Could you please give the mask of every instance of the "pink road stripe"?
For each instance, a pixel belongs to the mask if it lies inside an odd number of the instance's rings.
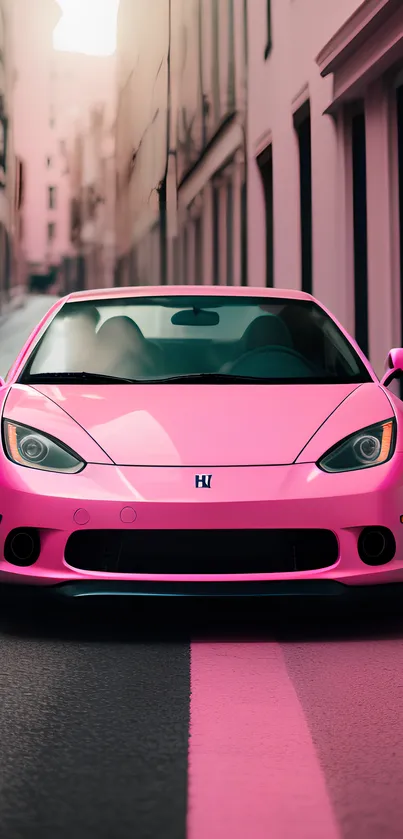
[[[324,779],[301,706],[287,672],[280,646],[275,643],[193,643],[191,649],[191,683],[188,816],[187,839],[309,839],[341,839],[329,799]]]

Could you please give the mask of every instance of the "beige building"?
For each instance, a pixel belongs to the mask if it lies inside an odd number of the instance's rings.
[[[168,59],[169,37],[169,3],[164,0],[141,1],[121,0],[118,18],[117,39],[117,79],[118,89],[116,131],[116,180],[117,282],[124,285],[133,282],[159,282],[161,273],[167,272],[165,262],[161,265],[165,249],[161,247],[160,216],[164,214],[164,189],[167,161],[168,135]]]
[[[70,239],[74,254],[74,261],[66,266],[65,279],[65,291],[80,287],[95,287],[110,286],[114,284],[115,254],[115,130],[113,109],[100,105],[92,108],[88,113],[75,123],[67,149],[70,190]]]
[[[153,2],[121,0],[118,25],[117,200],[118,283],[186,283],[246,283],[246,147],[245,130],[246,84],[245,0],[151,0]]]
[[[112,284],[115,258],[114,251],[114,126],[116,106],[115,56],[98,56],[61,51],[54,52],[52,61],[54,81],[52,99],[55,118],[59,127],[58,134],[59,147],[63,152],[63,164],[66,175],[65,186],[65,211],[63,219],[65,242],[60,280],[60,286],[65,291],[81,288]]]

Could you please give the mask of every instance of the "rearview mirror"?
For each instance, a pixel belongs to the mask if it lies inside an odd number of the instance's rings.
[[[170,322],[174,325],[183,326],[214,326],[218,324],[220,320],[220,318],[217,312],[195,308],[182,310],[173,315]]]
[[[400,378],[403,374],[403,348],[394,348],[390,350],[385,363],[385,373],[381,380],[381,385],[387,386],[391,383],[393,379]]]

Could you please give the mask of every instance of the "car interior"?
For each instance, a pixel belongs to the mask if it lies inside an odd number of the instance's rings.
[[[355,358],[352,351],[330,320],[327,328],[325,315],[313,315],[311,310],[290,302],[270,312],[265,306],[241,307],[233,320],[228,309],[196,308],[193,303],[178,310],[165,306],[135,306],[77,306],[51,325],[31,369],[32,374],[42,371],[60,355],[60,370],[73,371],[85,370],[107,375],[136,379],[147,379],[216,373],[245,377],[270,378],[295,378],[354,375]],[[54,334],[67,323],[62,337],[55,340]],[[233,335],[238,329],[239,337],[233,341]],[[151,337],[143,334],[145,328]]]
[[[206,372],[216,372],[257,377],[321,375],[322,371],[313,360],[318,358],[315,344],[319,340],[323,343],[323,334],[310,338],[311,346],[306,346],[306,333],[301,334],[297,347],[291,336],[291,330],[283,318],[271,313],[256,317],[247,327],[239,339],[235,341],[222,341],[192,338],[173,338],[147,339],[132,317],[121,315],[110,317],[101,324],[96,334],[97,346],[97,363],[104,373],[137,378],[172,376]],[[312,332],[312,321],[309,325]],[[319,357],[323,356],[323,349]]]

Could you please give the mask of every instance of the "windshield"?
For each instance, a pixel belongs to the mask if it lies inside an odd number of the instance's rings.
[[[83,381],[83,373],[100,383],[111,384],[121,379],[135,382],[182,381],[199,381],[270,383],[356,383],[371,381],[370,375],[356,352],[329,316],[315,303],[305,300],[208,296],[193,296],[139,297],[66,303],[54,318],[35,348],[19,380],[25,383],[42,379],[72,382]]]

